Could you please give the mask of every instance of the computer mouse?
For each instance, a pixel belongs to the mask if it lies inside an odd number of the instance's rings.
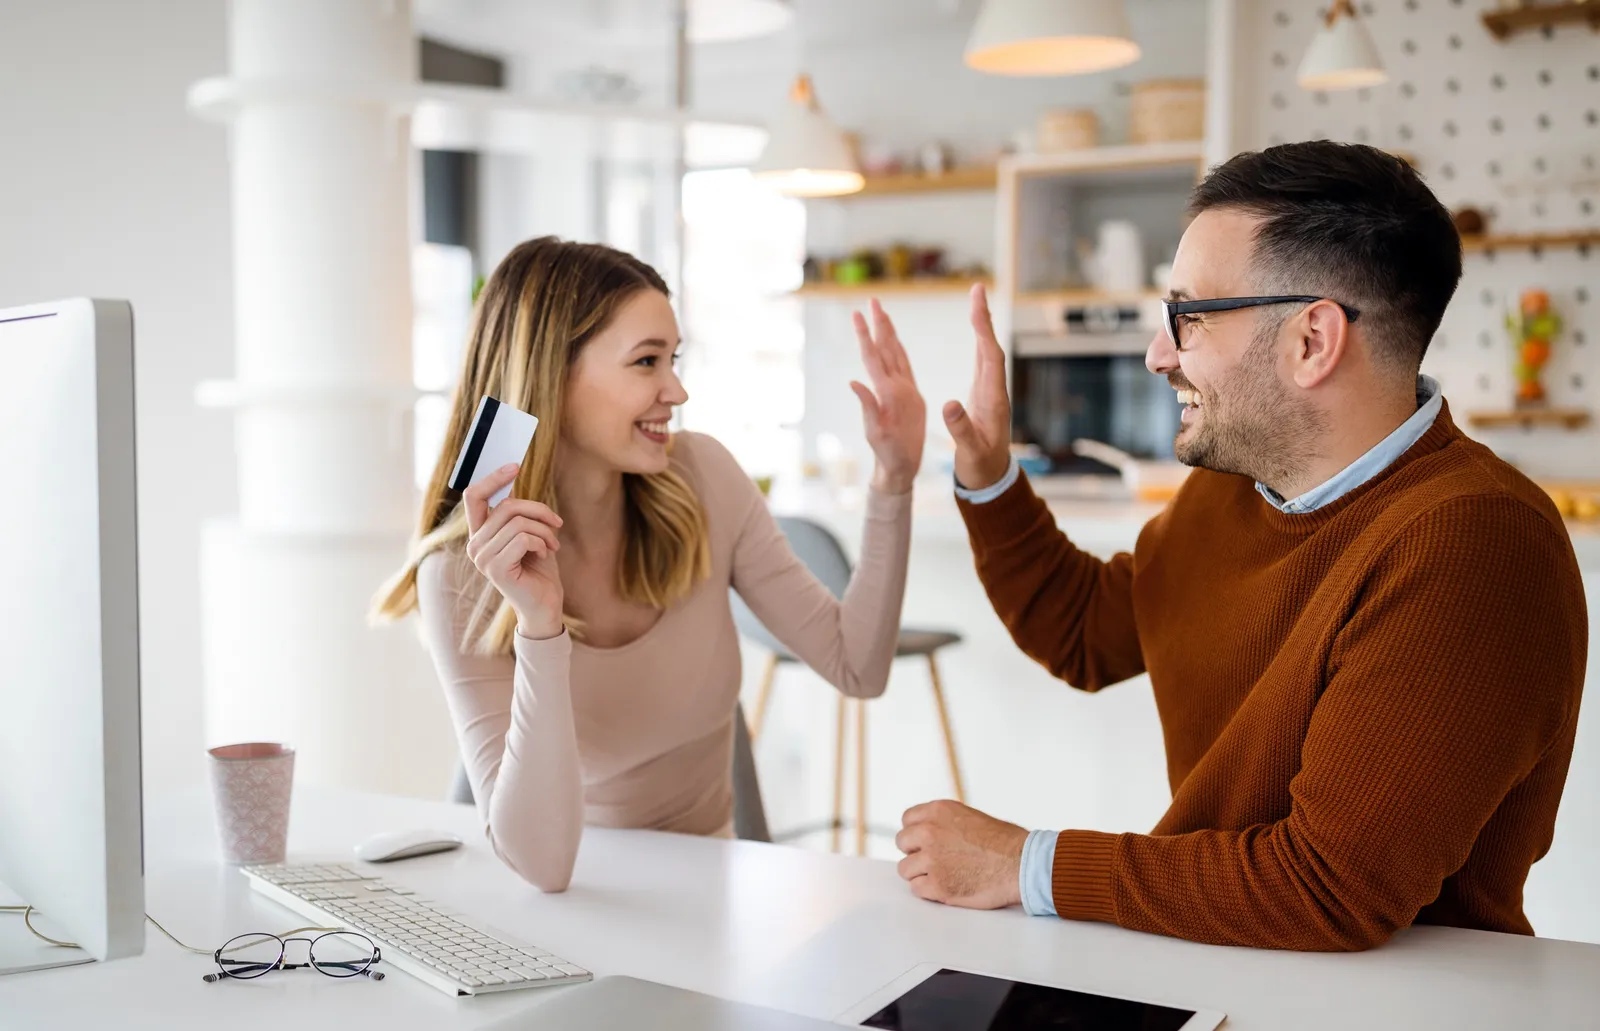
[[[362,841],[354,847],[354,854],[358,860],[375,863],[387,862],[455,849],[462,845],[461,839],[451,833],[434,830],[413,830],[383,833]]]

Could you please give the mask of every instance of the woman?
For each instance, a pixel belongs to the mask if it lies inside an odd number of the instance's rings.
[[[651,267],[615,249],[544,238],[518,245],[492,273],[478,302],[449,430],[424,500],[416,549],[405,567],[378,597],[378,614],[397,619],[415,609],[444,689],[477,804],[493,849],[517,874],[546,892],[568,887],[584,823],[731,836],[731,739],[740,683],[738,636],[728,607],[730,586],[792,651],[848,696],[881,695],[895,650],[908,551],[912,483],[924,450],[925,408],[892,325],[874,303],[872,331],[858,313],[854,322],[873,390],[853,381],[876,459],[860,562],[843,600],[836,600],[793,555],[755,486],[724,447],[703,434],[667,432],[673,409],[688,399],[672,365],[680,338],[665,283]],[[541,418],[524,465],[506,467],[453,498],[445,487],[479,399],[486,393]],[[512,496],[490,510],[486,500],[509,482]]]

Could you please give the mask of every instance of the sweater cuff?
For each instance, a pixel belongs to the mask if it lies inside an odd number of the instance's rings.
[[[1057,914],[1064,919],[1068,919],[1116,923],[1112,886],[1112,868],[1118,835],[1086,830],[1065,830],[1058,835],[1052,878],[1052,891]]]
[[[567,684],[570,665],[572,639],[570,633],[564,628],[561,634],[553,638],[539,639],[524,636],[520,631],[514,631],[513,647],[517,665],[528,673],[528,683],[537,690],[540,686],[552,683]]]
[[[866,502],[866,516],[868,520],[896,521],[902,518],[908,518],[912,510],[914,495],[913,490],[902,493],[887,493],[869,487]]]
[[[957,505],[973,541],[991,545],[1002,544],[1022,536],[1034,528],[1042,515],[1053,526],[1054,520],[1044,503],[1033,491],[1028,477],[1024,474],[1019,476],[1010,488],[999,496],[981,504],[971,502],[957,496]]]

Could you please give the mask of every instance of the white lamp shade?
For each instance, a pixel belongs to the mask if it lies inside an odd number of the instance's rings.
[[[696,43],[725,42],[770,34],[783,28],[793,19],[793,8],[789,0],[689,0],[687,33],[690,40]]]
[[[965,53],[965,64],[976,70],[997,75],[1040,76],[1083,74],[1124,66],[1140,58],[1140,48],[1133,40],[1122,0],[986,0],[974,25]]]
[[[1373,39],[1364,22],[1353,14],[1336,13],[1331,23],[1320,29],[1305,53],[1297,73],[1298,84],[1308,90],[1330,91],[1374,86],[1386,82],[1387,76]]]
[[[755,177],[787,195],[801,197],[835,196],[859,191],[865,184],[851,147],[845,136],[817,106],[808,78],[802,76],[797,82],[790,101],[771,122],[766,147],[753,169]]]

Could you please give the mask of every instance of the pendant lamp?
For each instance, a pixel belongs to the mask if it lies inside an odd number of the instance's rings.
[[[1351,0],[1335,0],[1328,13],[1324,25],[1313,39],[1298,68],[1297,81],[1302,88],[1314,91],[1332,91],[1374,86],[1387,81],[1387,76],[1373,39],[1364,21],[1359,18]]]
[[[1124,66],[1138,60],[1141,50],[1132,37],[1122,0],[986,0],[974,25],[965,53],[965,64],[978,71],[1004,76],[1053,76],[1091,73]]]
[[[790,197],[822,197],[843,195],[860,191],[865,183],[847,136],[820,110],[810,77],[801,73],[791,90],[789,101],[770,124],[767,146],[753,169],[755,177]]]

